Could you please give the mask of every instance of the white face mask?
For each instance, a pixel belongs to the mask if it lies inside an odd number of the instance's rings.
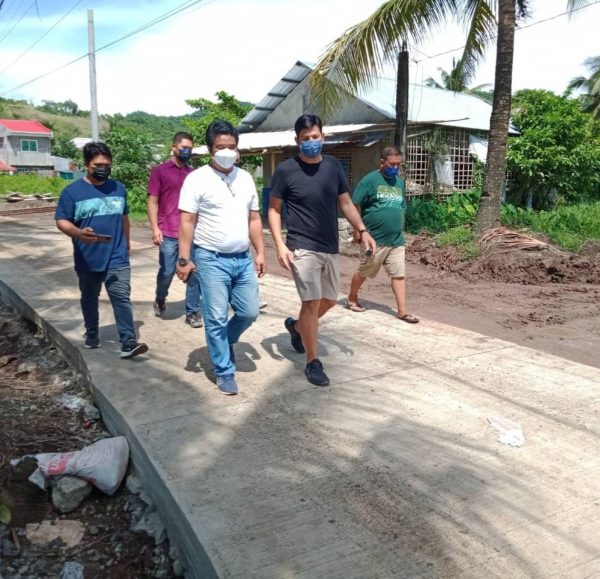
[[[234,165],[237,160],[237,151],[230,149],[223,149],[216,152],[213,157],[214,162],[218,165],[224,169],[230,169]]]

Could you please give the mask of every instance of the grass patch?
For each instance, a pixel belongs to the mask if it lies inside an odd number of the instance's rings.
[[[4,195],[10,192],[26,194],[51,194],[58,197],[63,188],[72,182],[58,177],[45,177],[34,174],[13,174],[15,175],[0,174],[0,194]]]
[[[461,259],[469,261],[475,259],[479,254],[479,248],[477,244],[474,240],[474,236],[472,230],[466,227],[454,227],[434,236],[434,244],[438,247],[442,247],[453,246],[458,248]]]
[[[502,206],[502,223],[510,227],[523,228],[546,235],[556,245],[573,252],[578,252],[585,243],[590,240],[600,240],[600,202],[595,202],[559,207],[550,211],[539,211],[527,210],[509,205]]]

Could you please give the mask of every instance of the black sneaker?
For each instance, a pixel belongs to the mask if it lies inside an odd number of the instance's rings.
[[[203,323],[201,315],[198,313],[194,313],[192,314],[187,314],[186,316],[185,323],[189,325],[193,328],[199,328],[203,327]]]
[[[95,349],[100,347],[100,342],[98,332],[97,330],[88,330],[85,334],[85,348],[90,349]]]
[[[154,304],[153,305],[154,312],[156,317],[162,317],[165,312],[166,308],[166,303],[163,299],[163,301],[155,300]]]
[[[298,321],[292,318],[293,317],[288,317],[284,322],[285,327],[291,336],[291,344],[295,351],[299,353],[305,353],[305,349],[303,345],[301,336],[298,331],[294,328],[294,324]]]
[[[148,346],[144,343],[138,342],[135,340],[131,340],[122,345],[120,356],[122,358],[130,358],[144,353],[148,350]]]
[[[320,386],[329,386],[329,379],[323,370],[323,366],[319,359],[314,359],[307,364],[305,370],[305,374],[309,382],[315,385]]]

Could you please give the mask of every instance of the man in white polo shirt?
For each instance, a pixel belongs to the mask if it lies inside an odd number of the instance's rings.
[[[258,316],[259,306],[257,273],[261,278],[265,273],[264,242],[256,188],[251,174],[235,166],[237,156],[238,132],[229,122],[215,119],[208,127],[206,133],[206,144],[211,156],[210,164],[195,170],[186,177],[181,190],[179,203],[180,215],[178,277],[184,281],[194,272],[200,284],[203,297],[202,303],[208,351],[213,361],[218,390],[225,395],[237,395],[238,388],[235,378],[235,359],[233,347],[243,332],[248,329]],[[256,253],[253,263],[249,248],[250,240]],[[228,305],[235,314],[228,320]]]

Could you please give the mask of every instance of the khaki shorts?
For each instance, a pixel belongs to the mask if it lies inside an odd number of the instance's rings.
[[[340,274],[339,254],[331,254],[301,249],[293,250],[294,258],[292,266],[292,271],[297,290],[301,301],[308,301],[324,299],[337,300],[337,292]]]
[[[358,268],[358,274],[362,277],[374,278],[378,273],[382,265],[390,278],[405,278],[405,246],[394,247],[378,246],[375,255],[367,257],[362,247],[361,247],[359,267]]]

